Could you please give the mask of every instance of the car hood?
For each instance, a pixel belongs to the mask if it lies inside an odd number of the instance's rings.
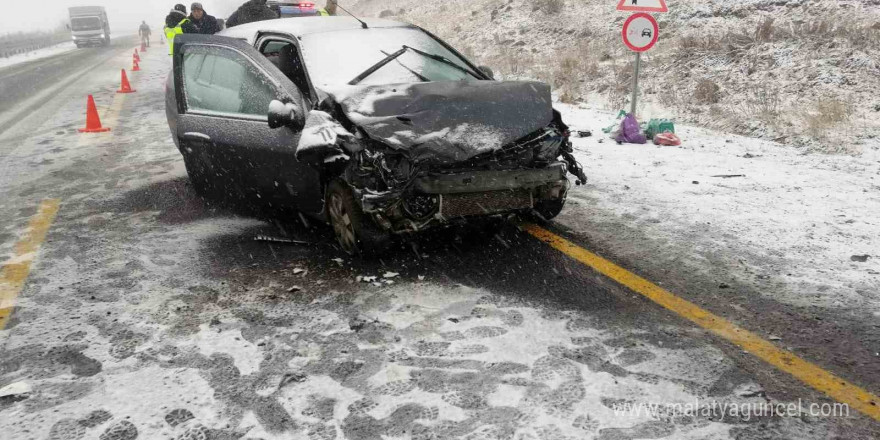
[[[525,81],[452,81],[389,85],[344,86],[324,91],[340,106],[347,117],[374,139],[382,141],[392,148],[406,152],[414,162],[451,163],[465,161],[475,156],[504,147],[550,124],[553,117],[550,88],[546,83]]]

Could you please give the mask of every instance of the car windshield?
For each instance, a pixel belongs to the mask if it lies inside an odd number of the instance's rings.
[[[441,56],[466,70],[459,69],[413,51],[407,51],[358,83],[361,84],[383,84],[421,82],[425,78],[431,81],[450,81],[475,78],[466,72],[472,70],[466,62],[423,31],[412,28],[374,28],[312,34],[302,37],[302,51],[310,75],[316,87],[342,85],[347,84],[359,75],[406,45],[428,54]]]
[[[94,30],[101,29],[101,23],[98,17],[78,17],[71,19],[71,24],[72,30],[76,31],[87,30]]]

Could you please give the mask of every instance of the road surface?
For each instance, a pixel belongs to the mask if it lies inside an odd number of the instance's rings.
[[[754,333],[785,335],[785,341],[769,340],[783,356],[796,355],[849,386],[850,397],[832,398],[785,365],[773,366],[755,353],[755,343],[735,346],[736,335],[691,322],[681,304],[665,308],[647,298],[648,287],[632,290],[601,271],[581,262],[575,247],[561,253],[513,222],[491,229],[472,227],[429,232],[377,260],[350,259],[337,248],[328,227],[295,219],[268,222],[236,207],[217,207],[194,195],[164,121],[164,81],[171,61],[159,46],[143,56],[142,72],[130,74],[136,94],[117,95],[119,69],[130,65],[127,47],[105,51],[76,51],[62,62],[50,60],[0,73],[0,88],[29,89],[2,97],[14,107],[29,102],[27,116],[8,121],[0,140],[0,261],[5,261],[0,279],[0,434],[10,439],[297,438],[321,439],[438,438],[872,439],[880,437],[880,426],[870,409],[839,414],[842,399],[878,391],[877,322],[847,320],[826,309],[798,309],[734,287],[728,297],[716,294],[715,280],[615,254],[615,249],[593,249],[697,306]],[[83,136],[85,95],[94,93],[109,133]],[[551,223],[546,229],[581,249],[590,249],[594,240]],[[285,236],[311,244],[293,245],[254,240],[258,235]],[[28,101],[61,77],[68,80],[44,101]],[[832,344],[816,336],[820,330],[841,342]]]

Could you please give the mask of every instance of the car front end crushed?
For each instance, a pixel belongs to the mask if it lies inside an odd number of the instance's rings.
[[[546,219],[555,217],[563,207],[571,184],[566,175],[573,174],[579,184],[586,181],[582,168],[574,158],[568,130],[558,112],[553,111],[551,123],[509,144],[468,157],[464,160],[413,160],[414,151],[395,147],[396,142],[372,136],[361,126],[354,124],[339,107],[334,112],[330,104],[327,115],[333,124],[340,124],[335,130],[349,135],[335,137],[332,148],[322,150],[318,157],[328,179],[340,178],[349,186],[363,213],[371,218],[382,230],[396,234],[414,233],[437,226],[466,221],[473,218],[520,213],[534,213]]]
[[[554,127],[548,127],[537,133],[490,154],[463,162],[438,166],[415,166],[404,156],[387,147],[374,144],[355,153],[342,175],[344,180],[350,184],[364,211],[383,229],[396,233],[418,232],[433,227],[479,217],[528,212],[547,205],[563,206],[570,184],[567,175],[573,164],[559,159],[563,152],[570,151],[571,146],[565,133]],[[556,216],[545,210],[542,216]]]

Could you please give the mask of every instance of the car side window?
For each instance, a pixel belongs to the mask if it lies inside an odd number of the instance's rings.
[[[245,57],[234,50],[212,46],[188,46],[184,55],[183,69],[184,89],[187,112],[240,116],[251,118],[267,119],[269,102],[279,97],[277,89],[261,70]]]
[[[311,97],[311,93],[305,70],[297,48],[294,44],[283,40],[267,40],[259,51],[281,70],[280,71],[293,82],[305,97]]]

